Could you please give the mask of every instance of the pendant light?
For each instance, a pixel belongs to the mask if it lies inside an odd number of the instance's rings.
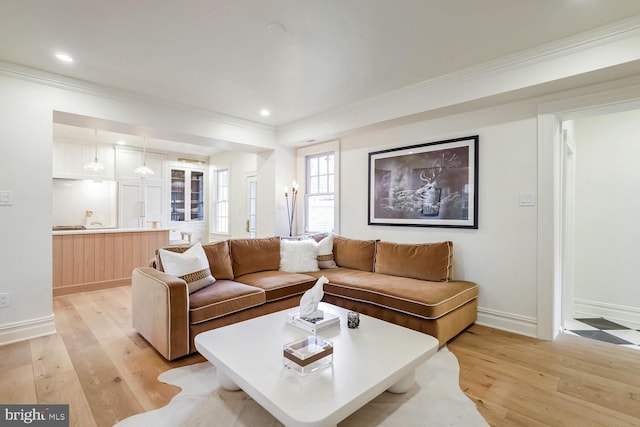
[[[134,169],[134,172],[142,178],[143,178],[147,175],[153,175],[154,171],[146,165],[146,137],[144,137],[143,144],[143,164]]]
[[[82,168],[90,170],[95,171],[103,170],[105,168],[104,165],[98,162],[98,146],[97,133],[97,129],[95,129],[95,135],[96,139],[95,144],[95,148],[94,161],[83,166],[85,167]]]

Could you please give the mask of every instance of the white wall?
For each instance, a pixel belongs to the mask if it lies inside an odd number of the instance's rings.
[[[574,134],[576,145],[574,306],[577,316],[605,316],[613,320],[631,321],[640,326],[640,287],[637,283],[640,276],[640,228],[637,221],[640,211],[640,110],[626,112],[581,119],[574,121]]]
[[[537,133],[536,104],[531,100],[437,119],[341,138],[341,192],[340,219],[342,235],[355,238],[376,238],[396,242],[431,242],[450,240],[454,242],[454,277],[477,282],[480,287],[480,322],[490,317],[492,324],[534,335],[536,312],[536,265],[537,212],[535,207],[519,207],[518,192],[535,192],[537,187]],[[471,135],[479,134],[479,206],[477,230],[417,227],[367,226],[367,171],[368,153],[377,150]]]

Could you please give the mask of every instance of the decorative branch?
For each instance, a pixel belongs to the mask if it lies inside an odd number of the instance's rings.
[[[289,205],[288,189],[289,188],[285,187],[285,201],[287,208],[287,212],[289,227],[289,232],[290,232],[289,236],[292,237],[293,224],[295,217],[295,212],[298,190],[298,185],[294,180],[291,192],[292,196],[291,197],[291,208]]]

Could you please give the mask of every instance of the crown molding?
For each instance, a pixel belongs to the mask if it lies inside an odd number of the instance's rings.
[[[296,145],[307,139],[321,140],[336,137],[347,132],[374,124],[453,105],[553,81],[602,68],[640,59],[640,14],[620,21],[481,64],[358,101],[333,110],[276,128],[278,141],[282,145]],[[612,58],[592,57],[590,61],[583,61],[554,75],[539,72],[546,66],[565,61],[569,58],[599,51],[610,46],[617,54]],[[510,85],[503,80],[506,74],[519,76]],[[624,45],[625,49],[614,49],[614,45]]]
[[[9,77],[64,90],[131,103],[142,103],[196,115],[223,124],[248,129],[258,130],[262,132],[275,132],[276,127],[212,111],[189,106],[168,101],[155,97],[80,80],[10,62],[0,60],[0,74]]]

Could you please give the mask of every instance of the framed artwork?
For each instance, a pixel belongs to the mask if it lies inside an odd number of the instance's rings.
[[[373,225],[422,226],[431,227],[478,228],[477,218],[478,190],[478,148],[479,136],[474,136],[419,144],[369,153],[369,195],[368,224]]]

